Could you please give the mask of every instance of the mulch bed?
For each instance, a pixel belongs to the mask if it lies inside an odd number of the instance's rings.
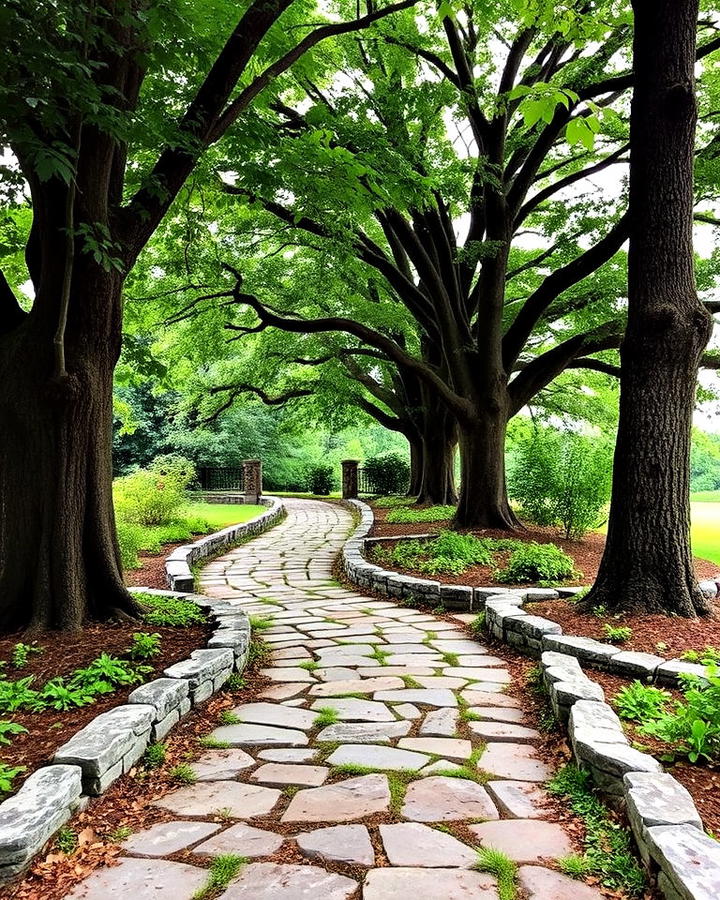
[[[27,666],[16,670],[9,664],[2,669],[3,676],[11,680],[34,676],[31,688],[39,687],[53,677],[69,675],[75,669],[85,667],[104,652],[114,656],[123,656],[132,643],[132,634],[141,631],[161,634],[161,654],[142,664],[153,666],[153,672],[148,673],[145,680],[150,681],[172,664],[187,658],[193,650],[204,647],[211,632],[210,626],[199,624],[184,628],[152,626],[140,622],[127,624],[104,623],[87,626],[81,634],[52,632],[32,636],[43,652],[30,655]],[[127,701],[128,694],[139,685],[132,685],[98,697],[95,703],[65,711],[49,710],[34,712],[17,711],[0,716],[25,726],[29,732],[14,736],[10,745],[0,748],[1,761],[12,766],[25,766],[27,770],[15,779],[14,788],[19,788],[23,780],[36,769],[51,762],[55,751],[97,715]],[[15,644],[23,640],[23,634],[18,634],[0,639],[0,659],[9,660]]]
[[[128,570],[124,574],[126,586],[144,587],[168,590],[168,584],[166,579],[164,566],[166,557],[176,548],[189,542],[188,540],[163,545],[158,553],[139,553],[140,568]]]

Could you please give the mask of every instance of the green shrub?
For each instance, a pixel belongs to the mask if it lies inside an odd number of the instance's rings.
[[[461,574],[474,564],[489,565],[492,561],[492,555],[485,540],[479,539],[473,535],[460,534],[452,531],[441,531],[437,538],[425,541],[410,540],[400,541],[390,550],[378,546],[375,552],[375,557],[386,564],[393,565],[408,569],[415,569],[424,574]]]
[[[32,675],[25,678],[13,681],[4,679],[0,680],[0,712],[13,712],[19,709],[31,707],[36,702],[39,695],[37,690],[29,686],[35,681]]]
[[[714,763],[720,760],[720,670],[715,666],[708,666],[704,679],[691,675],[683,675],[683,701],[676,701],[672,709],[660,712],[656,719],[644,722],[639,729],[642,733],[648,734],[674,745],[676,750],[695,763],[702,758]]]
[[[143,757],[143,762],[146,769],[154,769],[158,768],[164,764],[166,757],[166,749],[164,744],[160,742],[149,743],[146,749],[145,753]]]
[[[393,508],[387,515],[386,522],[393,524],[400,524],[445,521],[451,519],[455,512],[455,506],[433,506],[423,508],[403,507]]]
[[[539,525],[562,525],[568,538],[577,539],[602,522],[602,511],[610,498],[612,463],[612,450],[607,440],[587,437],[581,434],[544,429],[535,431],[533,436],[520,444],[509,472],[508,487],[510,496],[520,503],[524,514]]]
[[[693,650],[684,651],[679,657],[683,660],[694,663],[701,663],[705,665],[715,665],[720,663],[720,650],[710,646],[705,646],[701,651]]]
[[[629,685],[625,686],[618,691],[613,703],[621,718],[632,720],[643,723],[656,718],[664,712],[672,698],[668,692],[652,686],[645,685],[636,679]]]
[[[77,707],[77,708],[94,703],[95,699],[92,689],[86,686],[74,685],[76,686],[67,685],[62,677],[57,677],[47,682],[39,693],[37,698],[32,706],[33,710],[40,711],[50,708],[60,711],[65,711]]]
[[[335,480],[332,466],[325,464],[317,464],[310,467],[307,472],[307,488],[309,492],[316,495],[325,496],[329,495],[334,488]]]
[[[566,580],[576,575],[573,560],[553,543],[539,544],[535,542],[530,542],[522,545],[511,553],[507,566],[496,574],[497,580],[506,583],[541,582],[554,582]]]
[[[364,472],[371,484],[373,493],[385,496],[404,492],[408,488],[410,476],[410,468],[406,460],[398,454],[393,453],[382,456],[372,457],[366,460],[363,465]]]
[[[195,470],[192,462],[181,457],[165,457],[159,457],[146,469],[140,469],[133,473],[117,480],[114,485],[114,498],[117,519],[122,522],[150,526],[167,524],[173,521],[186,500],[186,493],[188,486],[195,478]]]
[[[141,632],[139,633],[134,633],[131,647],[127,651],[129,658],[135,660],[146,660],[158,655],[161,651],[161,636],[156,633],[151,634],[149,633]]]
[[[150,625],[157,626],[168,626],[185,627],[206,621],[206,616],[203,612],[194,602],[179,598],[143,593],[135,593],[134,597],[145,609],[143,616],[143,621]]]
[[[138,553],[143,547],[144,530],[140,525],[129,523],[118,518],[116,524],[117,536],[119,545],[122,569],[126,570],[139,568],[140,564]]]
[[[411,506],[414,502],[412,498],[405,496],[387,496],[376,498],[372,503],[373,506],[377,508],[390,508],[407,507]]]
[[[632,629],[627,626],[614,626],[607,622],[603,627],[604,634],[607,641],[613,643],[623,643],[632,638]]]
[[[151,671],[150,667],[137,665],[105,653],[103,653],[86,667],[75,670],[68,684],[70,689],[83,689],[94,695],[110,693],[119,687],[135,684],[143,680],[143,675]]]

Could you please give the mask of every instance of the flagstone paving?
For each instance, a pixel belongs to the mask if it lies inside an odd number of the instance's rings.
[[[128,837],[120,865],[96,871],[68,895],[73,900],[97,900],[131,895],[188,899],[205,882],[207,857],[230,853],[249,860],[221,894],[222,900],[399,900],[499,900],[494,876],[473,870],[477,847],[498,847],[518,862],[520,887],[534,900],[602,900],[599,890],[567,879],[553,868],[554,860],[573,851],[570,838],[552,816],[542,785],[551,773],[532,747],[537,734],[526,722],[520,701],[505,692],[512,679],[503,662],[453,624],[417,610],[347,590],[332,580],[333,563],[352,526],[351,515],[340,506],[315,501],[287,500],[288,518],[272,530],[206,565],[201,577],[202,592],[238,604],[250,614],[274,621],[261,633],[271,650],[264,673],[270,681],[254,702],[241,705],[211,734],[229,748],[206,751],[192,766],[198,782],[176,789],[154,803],[175,818]]]

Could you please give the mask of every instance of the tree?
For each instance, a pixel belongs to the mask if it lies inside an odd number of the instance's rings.
[[[112,376],[121,349],[122,289],[125,277],[207,149],[218,141],[261,92],[322,39],[369,26],[389,13],[414,3],[407,0],[350,21],[312,27],[305,25],[305,6],[288,22],[292,0],[252,0],[238,20],[233,5],[183,4],[159,7],[134,0],[101,0],[91,3],[12,0],[3,14],[4,33],[9,36],[0,69],[4,142],[17,159],[22,178],[16,178],[15,191],[29,190],[33,214],[25,256],[36,295],[28,314],[3,276],[0,284],[0,627],[78,628],[86,618],[136,613],[137,607],[123,586],[111,499]],[[216,39],[220,29],[228,36],[223,46]]]
[[[712,606],[697,587],[690,544],[689,494],[691,422],[700,360],[711,333],[711,317],[696,295],[692,253],[693,177],[696,120],[695,67],[698,0],[632,0],[635,17],[633,48],[634,89],[631,112],[630,220],[628,324],[621,348],[621,380],[620,411],[607,542],[595,585],[584,602],[588,606],[602,604],[611,610],[673,613],[688,616],[709,613]]]
[[[343,41],[344,69],[358,75],[348,83],[298,78],[298,103],[279,96],[256,125],[264,137],[263,149],[235,165],[231,137],[221,169],[232,173],[222,190],[275,216],[286,239],[331,252],[346,265],[352,256],[365,267],[380,299],[400,318],[411,317],[416,334],[415,346],[400,346],[394,336],[389,309],[375,326],[364,295],[355,309],[350,296],[335,309],[306,297],[287,314],[252,285],[237,289],[235,299],[255,313],[256,319],[229,323],[238,330],[275,328],[308,335],[342,330],[415,375],[458,424],[462,479],[456,524],[475,527],[514,527],[517,523],[506,497],[503,457],[507,421],[568,366],[596,364],[596,353],[619,345],[625,322],[615,294],[597,296],[584,280],[610,265],[629,234],[622,202],[605,204],[595,196],[567,199],[599,172],[627,161],[622,97],[633,81],[622,62],[628,36],[625,14],[603,7],[604,16],[583,16],[574,3],[558,12],[547,3],[524,3],[522,22],[482,5],[451,14],[445,10],[423,30],[408,16],[382,29],[382,39]],[[446,126],[452,116],[467,133],[467,151],[456,152]],[[517,240],[530,229],[545,239],[533,254],[522,253]],[[491,53],[483,37],[494,32],[504,49]],[[716,38],[704,42],[700,54],[711,53],[720,43]],[[430,359],[419,350],[424,341],[434,348]],[[463,241],[459,221],[464,216],[469,224]]]

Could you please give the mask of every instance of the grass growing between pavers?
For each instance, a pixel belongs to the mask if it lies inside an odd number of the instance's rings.
[[[182,763],[169,770],[168,777],[172,780],[180,784],[189,785],[196,783],[197,779],[195,772],[189,764],[185,763]]]
[[[222,725],[227,726],[241,724],[241,719],[236,714],[229,710],[222,710],[218,716],[218,722]]]
[[[229,742],[220,740],[212,735],[207,735],[197,740],[198,744],[205,749],[228,749],[230,746]]]
[[[515,862],[502,851],[490,847],[477,849],[478,858],[475,868],[480,871],[488,872],[497,878],[497,888],[499,900],[515,900],[517,893],[517,876],[518,868]]]
[[[238,875],[243,867],[249,861],[244,857],[230,854],[215,857],[212,861],[209,870],[208,880],[205,885],[193,894],[192,900],[212,900],[220,895],[228,886],[232,879]]]
[[[607,889],[624,891],[631,898],[643,897],[646,886],[645,876],[633,852],[633,843],[629,831],[615,820],[608,809],[590,787],[590,774],[570,764],[559,770],[547,784],[548,792],[568,801],[571,810],[582,819],[586,830],[583,855],[566,858],[563,870],[566,874],[580,878],[594,874]]]
[[[256,632],[261,632],[269,629],[277,624],[272,616],[251,615],[248,616],[251,631]]]
[[[420,770],[413,769],[386,770],[354,763],[347,763],[331,767],[331,775],[360,776],[374,774],[381,774],[387,777],[390,794],[390,811],[394,814],[399,815],[404,800],[407,787],[411,782],[421,778]]]
[[[336,724],[339,720],[339,714],[338,710],[329,706],[327,707],[322,707],[318,709],[318,714],[313,723],[313,727],[324,727]]]

